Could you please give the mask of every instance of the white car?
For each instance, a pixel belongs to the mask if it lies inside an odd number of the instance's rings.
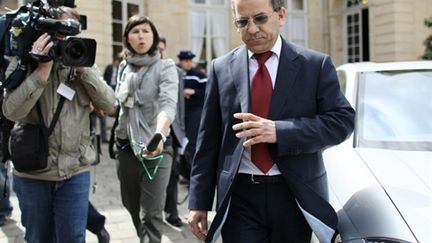
[[[330,202],[338,214],[339,222],[339,242],[356,243],[396,243],[409,242],[432,243],[432,61],[418,61],[416,62],[367,63],[346,64],[337,68],[342,90],[356,111],[355,131],[349,139],[340,145],[327,149],[323,154],[328,175]]]

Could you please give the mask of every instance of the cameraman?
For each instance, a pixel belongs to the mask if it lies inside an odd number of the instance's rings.
[[[85,233],[87,220],[90,177],[89,168],[95,157],[95,151],[91,145],[89,125],[89,105],[91,100],[94,106],[108,114],[115,113],[115,98],[113,90],[101,79],[97,68],[71,67],[64,66],[60,61],[39,62],[36,69],[27,75],[26,79],[14,90],[7,90],[2,108],[5,116],[19,125],[27,123],[38,124],[39,120],[37,109],[37,101],[40,105],[44,124],[48,128],[61,95],[67,96],[64,91],[64,85],[69,87],[68,93],[73,95],[72,100],[66,99],[53,132],[48,139],[48,167],[43,170],[22,173],[14,170],[14,189],[17,195],[22,215],[22,223],[25,228],[25,241],[33,243],[67,242],[76,243],[85,242]],[[32,45],[31,54],[46,55],[53,46],[52,37],[45,33],[38,38]],[[62,12],[58,15],[57,19],[80,19],[77,11],[67,7],[61,7]],[[17,60],[13,58],[7,70],[8,76],[17,64]],[[70,81],[66,84],[71,68],[76,71]],[[65,38],[58,35],[54,38]]]

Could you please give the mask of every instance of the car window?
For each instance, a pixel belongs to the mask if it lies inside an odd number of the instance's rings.
[[[432,111],[432,71],[394,71],[390,72],[369,72],[361,74],[359,81],[357,116],[357,128],[358,147],[371,147],[406,150],[428,150],[432,149],[432,121],[431,117]]]

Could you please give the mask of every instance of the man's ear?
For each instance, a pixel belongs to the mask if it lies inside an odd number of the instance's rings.
[[[285,22],[286,13],[286,9],[283,7],[281,7],[278,11],[279,20],[280,22],[280,26],[283,26]]]

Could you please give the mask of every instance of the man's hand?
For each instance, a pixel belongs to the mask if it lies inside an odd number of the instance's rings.
[[[188,223],[190,228],[192,232],[198,239],[203,241],[206,239],[208,231],[207,211],[203,211],[191,210],[190,211],[188,218]]]
[[[190,97],[195,94],[195,90],[190,88],[185,88],[184,91],[184,97],[188,99],[192,98]]]
[[[98,117],[102,117],[105,116],[105,112],[103,110],[96,108],[95,107],[94,111]]]
[[[243,145],[244,147],[248,147],[260,143],[275,143],[277,142],[275,122],[255,115],[251,113],[235,113],[234,118],[243,120],[243,122],[236,124],[232,127],[236,133],[236,137],[241,138],[247,138]]]

